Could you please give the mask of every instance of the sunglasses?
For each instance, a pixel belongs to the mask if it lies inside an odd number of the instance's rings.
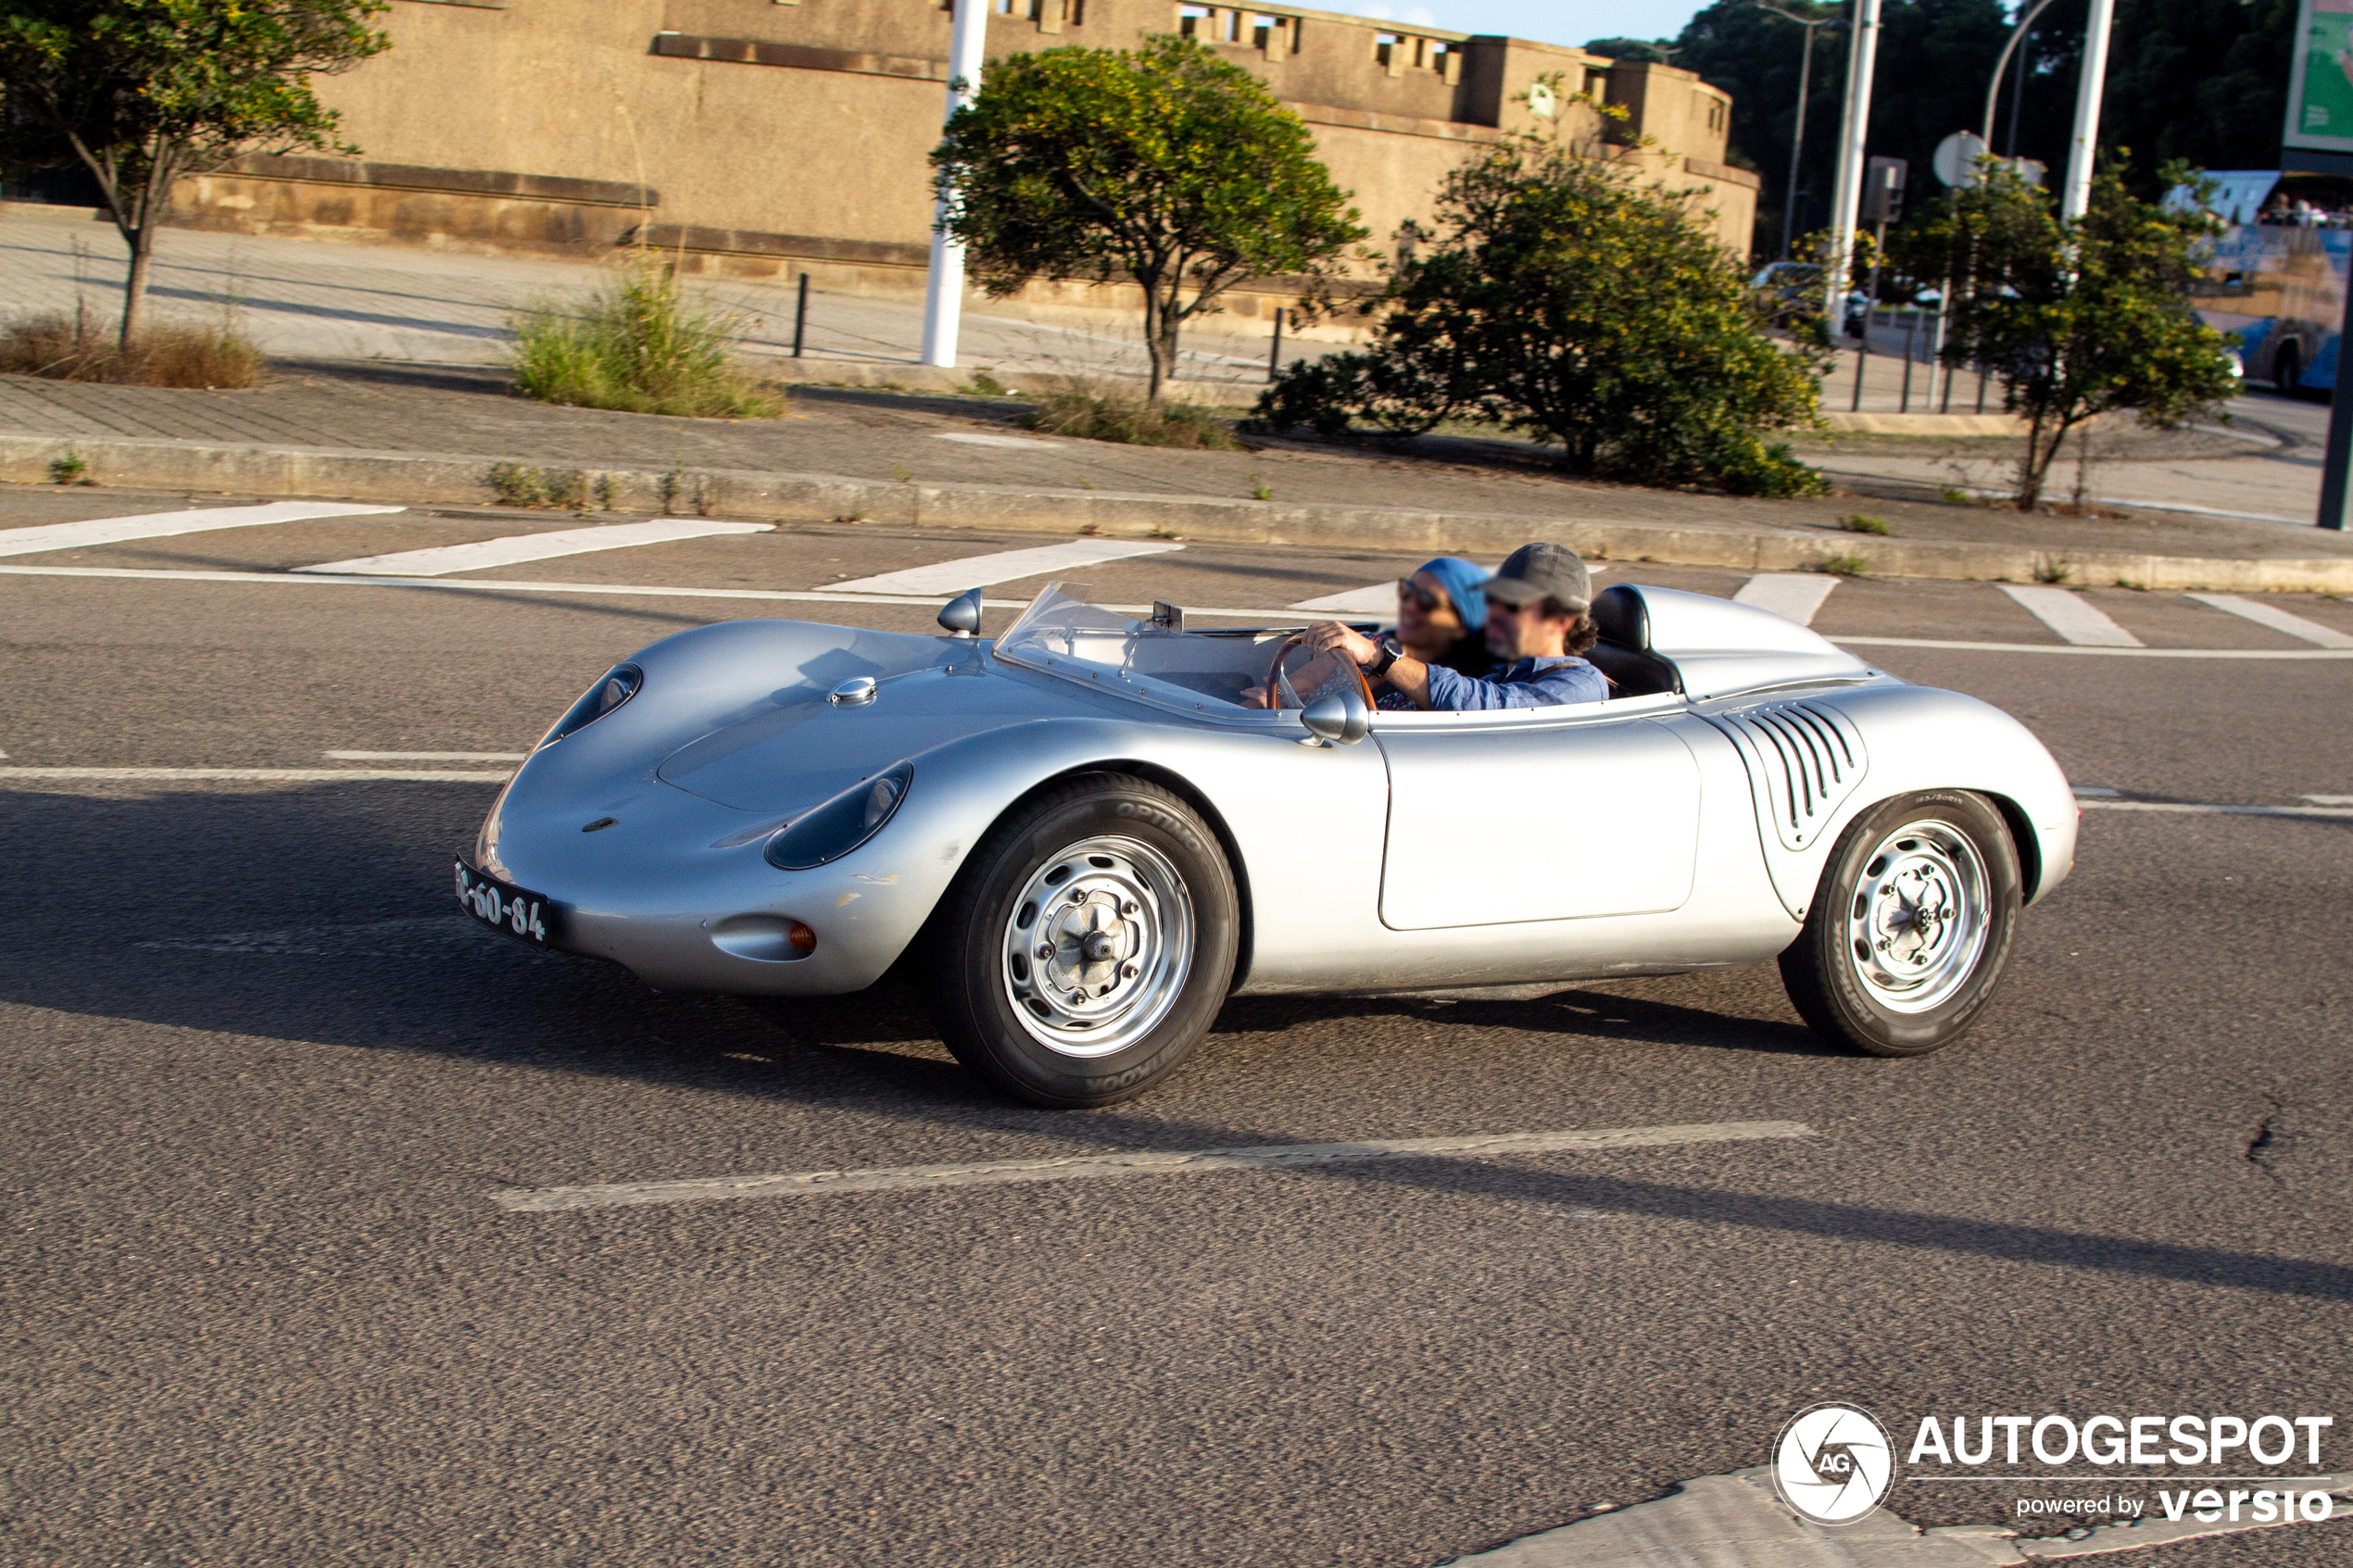
[[[1444,592],[1423,588],[1410,578],[1401,578],[1397,584],[1401,605],[1409,602],[1414,603],[1426,614],[1436,610],[1450,602]]]

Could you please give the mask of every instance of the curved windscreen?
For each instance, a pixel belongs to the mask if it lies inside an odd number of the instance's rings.
[[[996,656],[1009,662],[1088,683],[1167,706],[1229,718],[1265,709],[1245,696],[1265,689],[1278,646],[1296,628],[1186,631],[1088,604],[1079,584],[1051,583],[995,643]]]

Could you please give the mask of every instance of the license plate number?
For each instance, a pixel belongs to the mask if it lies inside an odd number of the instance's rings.
[[[556,923],[555,913],[546,898],[479,872],[460,861],[455,863],[455,893],[462,909],[483,922],[536,945],[547,944]]]

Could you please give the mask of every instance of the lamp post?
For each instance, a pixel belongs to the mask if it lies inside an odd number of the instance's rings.
[[[927,282],[921,363],[930,366],[953,367],[956,362],[965,263],[964,246],[950,238],[944,227],[948,204],[937,203]],[[985,55],[989,0],[954,0],[945,119],[952,119],[978,89]]]
[[[1984,128],[1982,138],[1989,153],[1994,145],[1993,136],[1998,94],[2003,77],[2012,56],[2028,34],[2035,19],[2053,0],[2035,0],[2034,4],[2023,13],[2012,31],[1996,62],[1987,89],[1982,124]],[[2015,147],[2017,109],[2014,103],[2012,135],[2013,151]],[[2020,67],[2021,83],[2027,63],[2021,58]]]
[[[1831,244],[1826,261],[1826,298],[1843,298],[1850,282],[1848,276],[1861,203],[1864,170],[1864,151],[1868,136],[1877,45],[1881,25],[1881,0],[1854,0],[1854,23],[1850,38],[1846,100],[1843,115],[1834,182]]]
[[[2079,94],[2065,184],[2062,189],[2060,215],[2063,220],[2080,220],[2086,215],[2094,170],[2113,12],[2113,0],[2090,0],[2079,84]]]
[[[1800,25],[1805,30],[1800,81],[1797,95],[1780,257],[1784,262],[1790,258],[1797,196],[1799,174],[1810,89],[1810,65],[1816,28],[1839,25],[1839,18],[1806,19],[1761,0],[1755,0],[1760,8]]]

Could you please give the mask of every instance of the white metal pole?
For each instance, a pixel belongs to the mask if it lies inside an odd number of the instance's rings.
[[[952,241],[941,226],[947,206],[937,204],[930,255],[921,360],[925,365],[952,367],[956,364],[965,262],[964,246]],[[990,0],[955,0],[949,66],[950,80],[943,122],[956,113],[978,89],[985,55]]]
[[[1859,220],[1873,74],[1881,23],[1881,0],[1854,0],[1854,18],[1851,29],[1847,94],[1842,122],[1834,180],[1831,248],[1826,275],[1826,299],[1829,308],[1843,315],[1855,231]]]
[[[2087,211],[2095,157],[2113,10],[2113,0],[2090,0],[2076,110],[2061,207],[2062,220],[2080,220]]]

